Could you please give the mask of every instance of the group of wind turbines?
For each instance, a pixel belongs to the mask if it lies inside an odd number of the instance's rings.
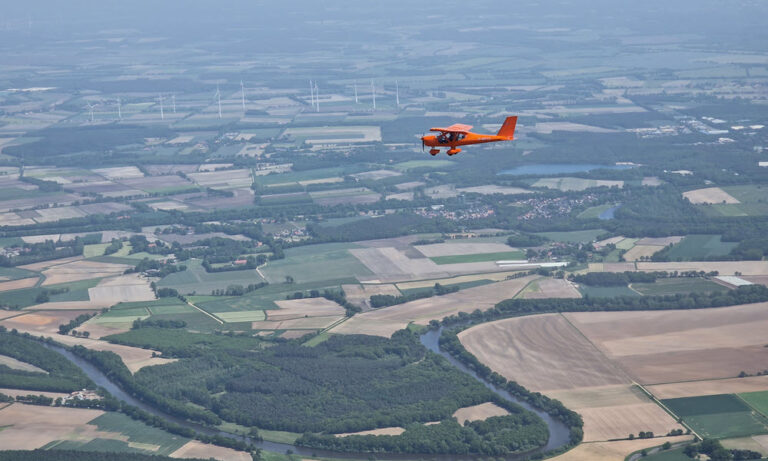
[[[97,103],[93,104],[89,102],[83,107],[88,109],[90,122],[92,123],[95,121],[94,112],[95,108],[101,105],[101,103]],[[159,108],[161,120],[165,120],[164,107],[164,97],[162,93],[159,93],[157,100],[159,103]],[[120,97],[116,97],[117,116],[118,120],[123,120],[122,113],[122,102]],[[176,112],[176,105],[175,92],[171,96],[172,110],[175,115]]]
[[[311,106],[318,112],[320,111],[319,94],[319,89],[316,81],[309,80],[310,92],[310,98]],[[371,93],[372,110],[376,111],[376,89],[374,80],[372,78],[370,83]],[[397,80],[395,80],[395,97],[396,107],[400,109],[399,89],[399,85]],[[356,80],[353,85],[354,89],[354,96],[355,104],[360,104],[360,99],[358,95],[358,88]]]

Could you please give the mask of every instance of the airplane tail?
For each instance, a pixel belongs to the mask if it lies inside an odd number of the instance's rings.
[[[506,118],[506,119],[499,131],[498,136],[505,137],[509,139],[514,139],[514,134],[517,121],[518,117],[516,116],[511,116]]]

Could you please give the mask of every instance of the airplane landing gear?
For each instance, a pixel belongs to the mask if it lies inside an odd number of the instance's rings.
[[[461,149],[457,148],[455,148],[448,150],[447,153],[450,156],[452,156],[461,152]]]
[[[439,149],[430,149],[429,153],[433,156],[437,155],[440,152]]]

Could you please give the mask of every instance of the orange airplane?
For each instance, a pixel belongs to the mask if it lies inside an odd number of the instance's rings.
[[[451,156],[461,152],[460,146],[501,141],[510,141],[514,139],[514,133],[518,116],[512,116],[506,118],[497,135],[481,134],[469,132],[472,126],[463,124],[456,124],[443,128],[439,127],[431,128],[430,131],[441,133],[439,135],[422,136],[422,147],[427,146],[431,147],[429,153],[434,156],[440,152],[439,148],[444,147],[449,148],[446,153]]]

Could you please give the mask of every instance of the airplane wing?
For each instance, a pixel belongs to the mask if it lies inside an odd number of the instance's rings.
[[[436,127],[430,128],[430,131],[446,132],[451,133],[451,132],[458,133],[466,133],[474,127],[470,125],[460,124],[455,124],[448,127]]]

